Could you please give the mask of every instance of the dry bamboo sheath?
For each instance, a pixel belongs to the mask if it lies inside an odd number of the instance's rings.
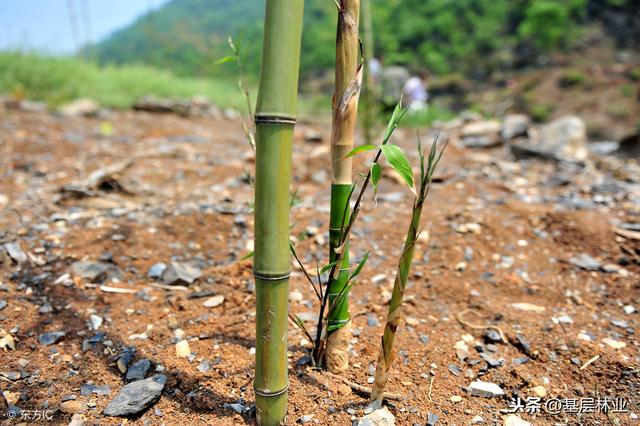
[[[362,78],[362,68],[360,62],[360,45],[358,31],[360,0],[341,0],[339,5],[336,43],[335,88],[333,99],[333,114],[331,144],[332,172],[330,225],[330,262],[334,262],[339,256],[336,249],[339,245],[341,231],[349,220],[349,197],[352,187],[352,158],[346,155],[353,149],[357,115],[358,102]],[[350,334],[349,298],[345,296],[339,301],[340,305],[331,310],[328,320],[328,334],[325,358],[326,367],[329,371],[338,372],[346,370],[348,366],[348,349]],[[329,299],[329,307],[336,303],[337,297],[346,285],[349,274],[349,249],[348,244],[343,248],[345,252],[337,279],[331,278],[328,285]]]
[[[254,273],[256,284],[256,356],[254,385],[258,425],[272,426],[283,423],[287,409],[287,390],[288,386],[287,359],[288,297],[290,268],[289,235],[289,188],[291,177],[292,138],[296,111],[300,50],[303,14],[303,0],[267,0],[266,9],[259,90],[255,115],[256,133],[255,235]]]

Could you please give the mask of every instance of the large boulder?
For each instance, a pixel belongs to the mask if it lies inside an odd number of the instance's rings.
[[[541,128],[537,138],[537,143],[541,149],[562,156],[578,160],[584,160],[587,155],[587,151],[586,147],[587,139],[586,124],[580,117],[572,115],[561,117],[545,125]]]
[[[475,148],[482,148],[494,146],[500,143],[498,135],[501,129],[501,125],[499,121],[495,120],[489,120],[487,121],[475,121],[464,125],[461,130],[461,141],[464,146]]]

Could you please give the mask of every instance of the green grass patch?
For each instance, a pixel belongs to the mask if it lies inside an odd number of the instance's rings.
[[[151,67],[136,65],[100,67],[93,63],[89,63],[76,58],[63,58],[42,56],[37,54],[16,52],[0,52],[0,93],[17,94],[28,99],[44,100],[54,107],[82,96],[96,100],[106,107],[117,108],[127,108],[142,96],[149,95],[173,98],[189,98],[196,94],[208,96],[215,104],[223,107],[242,106],[242,98],[235,81],[179,77],[168,71],[159,70]]]

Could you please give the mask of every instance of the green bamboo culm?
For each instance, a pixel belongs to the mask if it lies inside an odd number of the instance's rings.
[[[267,0],[266,7],[260,81],[255,115],[256,137],[255,228],[254,273],[256,284],[256,351],[254,389],[256,398],[256,416],[258,425],[268,426],[282,424],[286,416],[288,379],[287,346],[288,311],[288,293],[290,269],[289,233],[289,187],[291,179],[291,162],[293,130],[295,122],[304,0]]]
[[[331,263],[339,258],[338,250],[345,250],[337,277],[330,277],[328,285],[329,305],[330,309],[327,324],[327,341],[324,355],[326,368],[334,373],[348,369],[348,349],[350,337],[349,332],[350,318],[348,293],[339,302],[339,306],[333,306],[338,296],[347,284],[349,273],[349,246],[340,247],[341,234],[349,220],[349,197],[352,190],[352,158],[346,155],[353,149],[357,117],[358,103],[362,79],[361,51],[358,30],[359,26],[360,0],[340,0],[339,4],[336,40],[335,87],[333,99],[333,109],[331,142],[332,176],[329,231],[330,237],[329,257]]]

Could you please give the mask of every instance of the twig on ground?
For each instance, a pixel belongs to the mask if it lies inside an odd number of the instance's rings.
[[[360,385],[347,379],[329,372],[325,372],[323,373],[329,376],[340,380],[347,385],[356,392],[364,394],[368,396],[372,393],[372,389],[368,387]],[[383,397],[384,399],[396,401],[400,401],[404,400],[404,396],[401,394],[386,392],[384,392]]]
[[[501,339],[504,343],[509,343],[505,335],[502,330],[498,327],[493,325],[476,325],[464,320],[463,317],[466,313],[471,312],[475,312],[470,309],[465,309],[467,310],[462,311],[457,314],[457,319],[459,323],[472,329],[480,330],[493,329],[497,331],[500,335]]]
[[[580,367],[580,370],[584,370],[586,368],[591,364],[596,361],[600,358],[600,355],[596,355],[586,362]]]

